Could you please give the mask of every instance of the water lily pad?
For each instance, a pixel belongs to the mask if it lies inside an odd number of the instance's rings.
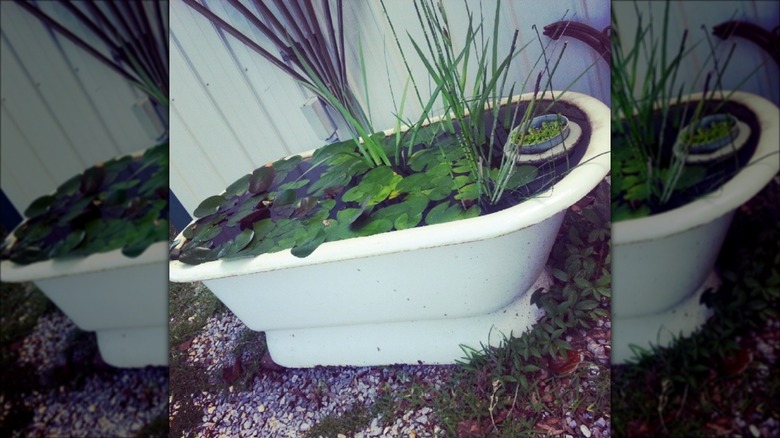
[[[254,236],[254,229],[246,229],[240,233],[234,238],[232,242],[225,246],[223,250],[218,253],[218,258],[227,257],[233,256],[246,247],[252,240]]]
[[[307,257],[317,249],[326,239],[327,235],[325,230],[321,228],[314,236],[308,240],[304,242],[293,247],[291,250],[292,255],[301,258]]]
[[[292,215],[293,217],[298,218],[302,218],[309,214],[313,210],[317,207],[318,203],[317,199],[314,197],[305,197],[298,200],[295,205],[295,210]]]
[[[252,175],[246,174],[228,186],[225,191],[225,197],[228,198],[242,195],[249,189],[250,179]]]
[[[364,225],[360,227],[356,230],[359,236],[368,236],[381,233],[387,232],[393,229],[393,222],[388,219],[381,218],[379,219],[374,219],[370,220]]]
[[[97,192],[100,188],[105,178],[105,170],[101,167],[93,167],[86,170],[82,175],[80,183],[80,191],[84,194],[91,194]]]
[[[50,195],[45,195],[38,198],[30,204],[23,214],[27,217],[34,217],[42,214],[46,212],[55,199],[55,197]]]
[[[287,189],[289,190],[283,190],[277,193],[275,198],[273,200],[273,208],[282,208],[292,206],[297,200],[296,191]]]
[[[85,230],[76,230],[68,235],[65,239],[58,242],[50,249],[47,255],[50,258],[56,258],[65,255],[73,250],[73,249],[84,241],[86,234]]]
[[[308,179],[300,179],[302,180],[298,180],[283,184],[279,186],[279,190],[297,190],[306,186],[310,183]]]
[[[450,222],[456,220],[479,216],[480,210],[477,206],[473,206],[466,210],[463,210],[462,206],[458,204],[451,204],[448,202],[443,202],[431,209],[425,218],[426,224],[430,225],[434,224]]]
[[[474,201],[480,198],[480,186],[475,183],[471,183],[460,188],[455,196],[455,199],[461,201]]]
[[[128,257],[132,258],[140,256],[155,240],[151,235],[142,239],[124,246],[122,249],[122,254]]]
[[[307,189],[307,194],[318,197],[323,195],[328,189],[334,189],[346,186],[348,184],[352,177],[348,175],[346,171],[335,171],[331,169],[325,173]]]
[[[251,193],[258,193],[267,191],[274,181],[275,173],[274,168],[265,166],[257,169],[252,172],[249,180],[248,191]]]
[[[302,160],[302,156],[296,155],[291,157],[284,159],[279,160],[274,162],[271,167],[272,167],[275,173],[286,173],[295,168]]]
[[[220,205],[224,202],[226,198],[221,195],[217,195],[213,196],[210,196],[200,203],[193,213],[194,218],[201,218],[206,216],[215,212]]]
[[[179,257],[179,261],[189,264],[198,264],[214,260],[216,260],[216,253],[211,249],[207,247],[197,246],[199,247],[192,247],[185,251],[182,251]]]
[[[221,227],[215,224],[209,224],[207,225],[198,227],[194,232],[191,239],[195,242],[206,242],[212,239],[218,235],[221,231]]]
[[[538,177],[538,169],[536,166],[526,165],[515,166],[514,172],[509,179],[506,187],[509,189],[516,189],[529,183]]]
[[[58,195],[71,195],[78,191],[80,187],[81,181],[81,174],[72,177],[58,187],[57,192]],[[29,215],[25,214],[26,217],[32,217]]]

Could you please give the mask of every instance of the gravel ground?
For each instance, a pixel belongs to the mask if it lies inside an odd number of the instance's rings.
[[[243,389],[234,384],[221,389],[217,383],[195,395],[193,402],[202,412],[201,424],[194,430],[185,432],[183,436],[199,436],[298,437],[306,434],[326,417],[343,416],[356,409],[370,408],[383,393],[401,394],[440,389],[446,386],[457,366],[421,366],[400,365],[383,367],[318,367],[307,369],[260,369],[250,380],[250,385]],[[209,318],[204,328],[190,341],[177,348],[185,352],[187,363],[204,370],[212,383],[230,381],[230,373],[242,373],[242,364],[260,360],[249,352],[240,352],[238,357],[233,354],[249,330],[230,311]],[[415,406],[403,412],[393,412],[390,419],[380,413],[369,419],[353,437],[437,437],[446,435],[432,406]],[[553,435],[566,435],[566,431],[575,432],[569,436],[610,437],[609,417],[574,418],[572,412],[563,412],[560,419],[545,418],[541,424]],[[609,321],[603,321],[596,331],[602,334],[596,338],[586,337],[582,340],[584,354],[593,361],[590,372],[595,374],[609,369],[608,358]],[[171,422],[179,414],[180,404],[174,401],[171,406]]]
[[[152,420],[165,413],[167,405],[168,367],[148,367],[141,369],[120,369],[104,364],[98,354],[94,334],[81,331],[62,312],[56,311],[41,316],[31,332],[11,346],[11,350],[3,354],[15,354],[20,376],[31,376],[22,393],[0,393],[0,429],[8,431],[11,436],[36,437],[40,436],[99,437],[137,436]],[[29,422],[9,432],[7,427],[11,420],[18,421],[14,416],[28,416]],[[3,374],[8,378],[16,378],[12,369],[6,369]],[[3,382],[4,386],[12,382]]]

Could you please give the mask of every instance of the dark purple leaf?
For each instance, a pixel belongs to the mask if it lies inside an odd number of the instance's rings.
[[[80,186],[80,191],[84,194],[94,194],[99,190],[105,178],[105,170],[101,167],[93,167],[86,170],[82,176]]]
[[[249,185],[249,192],[254,194],[266,191],[274,181],[275,173],[274,168],[265,166],[257,169],[251,174]]]

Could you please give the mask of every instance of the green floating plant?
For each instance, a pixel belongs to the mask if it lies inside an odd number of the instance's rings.
[[[394,166],[380,165],[372,168],[368,166],[353,140],[331,144],[319,149],[307,160],[297,156],[277,161],[242,177],[227,188],[224,193],[207,198],[194,210],[195,221],[182,231],[183,240],[173,242],[170,257],[188,264],[197,264],[224,258],[247,257],[290,249],[294,256],[306,257],[323,243],[475,217],[484,213],[478,202],[479,192],[467,161],[466,151],[457,145],[455,136],[444,135],[436,139],[438,148],[417,147],[407,160],[408,172],[401,175]],[[538,177],[539,169],[534,166],[519,166],[508,185],[511,191],[524,186]],[[395,138],[377,134],[374,139],[385,148],[394,148]],[[419,132],[420,138],[434,137],[440,128],[430,125]]]
[[[543,122],[540,128],[529,127],[524,135],[520,130],[515,131],[510,137],[511,142],[518,145],[522,139],[523,144],[534,144],[543,142],[551,139],[560,134],[565,127],[565,125],[557,120],[547,122]]]
[[[688,134],[684,140],[687,143],[693,145],[705,144],[725,137],[729,135],[734,125],[733,120],[721,120],[713,123],[707,126],[701,126],[691,132],[686,133]]]
[[[110,251],[121,248],[124,255],[134,257],[142,253],[154,242],[167,240],[168,233],[168,144],[164,143],[147,150],[139,157],[123,156],[92,167],[66,181],[53,194],[40,197],[31,203],[24,213],[27,218],[13,233],[13,239],[5,240],[0,257],[19,264],[28,264],[50,259],[81,256]]]

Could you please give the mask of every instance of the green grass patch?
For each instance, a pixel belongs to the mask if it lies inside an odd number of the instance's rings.
[[[203,409],[193,404],[193,397],[211,388],[208,374],[203,367],[187,362],[187,350],[182,344],[191,339],[205,326],[208,318],[218,311],[224,311],[224,306],[202,283],[169,283],[169,326],[170,364],[169,368],[171,411],[169,424],[171,436],[181,436],[197,427],[201,422]]]
[[[0,332],[0,344],[4,347],[30,333],[37,323],[38,318],[55,309],[53,303],[32,283],[0,283],[0,319],[0,324],[3,328]]]
[[[362,429],[376,416],[375,409],[357,404],[343,414],[327,416],[309,430],[304,436],[308,438],[327,437],[336,437],[340,434],[347,436],[352,436],[357,432]]]
[[[216,312],[222,312],[226,310],[223,304],[201,283],[169,283],[169,340],[171,348],[194,337],[205,325],[208,318]]]
[[[666,348],[650,348],[642,352],[632,363],[613,368],[612,392],[613,410],[613,430],[616,435],[658,436],[751,435],[750,425],[759,428],[763,420],[780,418],[780,408],[776,401],[780,380],[778,373],[769,371],[773,365],[761,360],[749,360],[750,356],[758,353],[752,339],[774,338],[776,352],[776,335],[767,323],[778,319],[777,309],[780,302],[780,255],[777,244],[780,239],[780,208],[776,201],[780,193],[777,178],[755,198],[738,210],[718,262],[723,282],[719,291],[706,297],[715,314],[702,329],[689,337],[677,339]],[[735,422],[735,413],[740,413],[744,421],[741,425]]]

